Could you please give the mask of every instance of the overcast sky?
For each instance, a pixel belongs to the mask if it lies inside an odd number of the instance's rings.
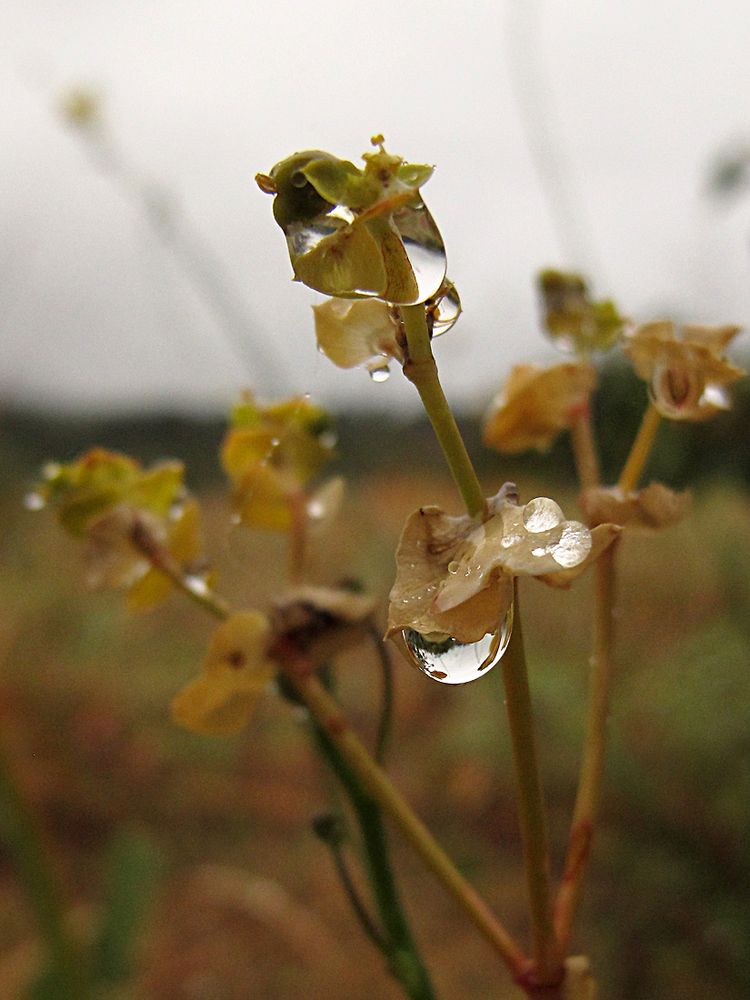
[[[0,403],[179,409],[194,405],[224,407],[244,384],[264,395],[308,391],[332,407],[354,401],[388,407],[413,405],[414,391],[401,377],[373,385],[363,372],[341,372],[316,353],[310,311],[315,294],[292,282],[284,241],[252,176],[298,148],[317,147],[356,160],[374,132],[384,132],[389,150],[438,167],[424,194],[448,247],[449,273],[461,291],[465,316],[435,347],[450,399],[481,407],[513,361],[554,357],[539,331],[531,277],[545,264],[584,269],[600,295],[613,294],[627,313],[641,320],[662,316],[750,324],[750,197],[719,206],[705,197],[705,174],[715,152],[750,135],[750,4],[736,0],[673,2],[658,0],[539,2],[478,0],[357,4],[341,0],[250,2],[179,0],[39,0],[28,4],[0,0],[4,57],[0,63],[0,182],[2,217],[0,308]],[[238,297],[231,334],[150,227],[132,194],[99,167],[54,110],[62,92],[79,83],[99,90],[110,135],[142,182],[163,187],[190,228],[202,234]]]

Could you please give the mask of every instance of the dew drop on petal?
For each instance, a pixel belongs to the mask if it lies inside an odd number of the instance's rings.
[[[560,525],[564,519],[563,512],[556,502],[547,498],[536,498],[527,503],[523,510],[523,522],[527,532],[536,533],[547,531]]]
[[[388,363],[382,363],[368,369],[370,378],[373,382],[380,383],[387,381],[390,376],[390,369]]]
[[[497,633],[489,633],[476,643],[461,643],[451,637],[437,633],[422,634],[407,628],[402,634],[414,662],[423,673],[440,683],[455,685],[469,683],[484,675],[498,663],[506,651],[511,637],[513,613],[511,607]]]
[[[446,256],[444,244],[439,231],[429,211],[420,199],[404,206],[393,213],[393,222],[401,238],[416,280],[418,292],[417,296],[409,302],[396,303],[403,305],[423,302],[437,293],[444,281],[446,268]]]
[[[564,568],[572,568],[579,565],[588,555],[591,549],[592,541],[590,532],[584,525],[577,522],[568,522],[565,527],[558,542],[549,548],[550,553],[555,561]]]

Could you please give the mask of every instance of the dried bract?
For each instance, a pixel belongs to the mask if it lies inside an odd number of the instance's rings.
[[[505,385],[492,402],[484,420],[483,439],[486,445],[502,452],[516,453],[532,449],[547,450],[560,432],[569,428],[576,414],[588,408],[590,395],[596,384],[596,371],[591,365],[584,363],[564,363],[548,368],[532,365],[518,365],[513,368]]]
[[[580,505],[588,523],[592,525],[611,523],[630,528],[659,529],[675,524],[682,520],[688,510],[691,498],[689,492],[675,492],[655,481],[640,491],[623,494],[619,487],[593,487],[584,491],[579,499]]]
[[[640,325],[628,337],[624,352],[631,358],[637,374],[649,384],[649,392],[654,405],[662,416],[675,420],[703,421],[732,406],[726,386],[744,376],[744,370],[730,363],[724,356],[725,348],[739,331],[739,327],[727,325],[723,326],[684,325],[680,334],[671,321],[660,321]]]

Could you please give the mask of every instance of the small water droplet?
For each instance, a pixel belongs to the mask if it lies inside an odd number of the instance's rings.
[[[432,320],[432,335],[433,339],[445,333],[452,328],[460,316],[462,309],[460,298],[456,287],[450,280],[446,279],[435,297],[434,302],[429,308]]]
[[[453,575],[457,574],[460,567],[460,563],[456,560],[452,560],[448,565],[447,569],[449,574]]]
[[[209,588],[204,578],[196,575],[189,575],[184,578],[184,582],[189,590],[194,594],[198,596],[204,597],[209,594]]]
[[[552,500],[544,497],[531,500],[523,509],[523,520],[524,526],[528,532],[537,533],[547,531],[560,525],[564,519],[564,515],[558,504]]]
[[[307,513],[308,517],[314,520],[319,520],[325,515],[325,506],[322,501],[316,498],[312,498],[307,505]]]
[[[24,498],[24,506],[31,511],[37,511],[43,509],[46,505],[46,501],[42,495],[36,492],[29,492]]]
[[[281,442],[280,438],[276,436],[275,436],[271,438],[270,445],[272,449],[275,448],[279,447],[279,446]]]
[[[513,615],[512,605],[497,633],[488,634],[476,643],[459,643],[454,638],[436,633],[424,635],[408,628],[402,632],[404,640],[416,666],[428,676],[440,683],[455,685],[469,683],[484,675],[498,663],[506,651],[511,638]]]
[[[334,448],[338,442],[338,436],[334,431],[330,431],[325,431],[319,435],[318,440],[322,447],[327,448]]]
[[[368,369],[370,378],[373,382],[380,383],[387,381],[390,376],[390,369],[388,363],[378,363],[376,366]]]
[[[577,522],[568,522],[562,532],[560,539],[550,550],[551,554],[556,562],[564,568],[571,568],[579,565],[584,560],[591,550],[592,544],[591,534],[585,526]]]

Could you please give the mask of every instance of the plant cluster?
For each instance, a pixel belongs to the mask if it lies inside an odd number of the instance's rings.
[[[425,503],[407,519],[398,548],[385,635],[427,678],[450,685],[478,680],[496,666],[502,673],[515,770],[532,936],[528,946],[517,939],[480,897],[390,781],[385,768],[392,692],[391,666],[375,620],[376,600],[347,586],[313,587],[306,580],[309,537],[332,524],[343,498],[342,481],[320,476],[336,442],[328,414],[305,396],[266,405],[248,392],[235,406],[220,455],[229,483],[231,517],[245,526],[286,533],[289,539],[288,589],[263,608],[233,608],[221,597],[218,570],[202,551],[199,502],[185,490],[183,466],[171,461],[146,470],[130,457],[95,449],[68,465],[49,465],[32,504],[53,508],[61,527],[84,541],[89,582],[124,587],[129,608],[152,608],[177,590],[218,620],[199,671],[173,698],[172,712],[177,724],[217,738],[244,730],[260,697],[271,691],[306,709],[312,743],[339,781],[346,805],[316,819],[315,832],[329,849],[359,924],[409,998],[428,1000],[436,995],[403,906],[390,860],[385,822],[388,817],[503,960],[518,988],[531,997],[589,1000],[597,989],[587,958],[568,954],[572,930],[583,889],[600,802],[613,661],[613,607],[619,549],[629,531],[664,529],[686,515],[689,499],[656,482],[640,483],[661,420],[703,421],[732,405],[728,387],[744,374],[724,354],[738,327],[677,326],[667,321],[634,324],[609,300],[595,301],[581,276],[547,270],[537,279],[544,329],[569,359],[551,367],[517,364],[485,414],[484,442],[503,454],[548,448],[562,432],[570,434],[580,486],[580,519],[569,519],[552,497],[523,498],[516,483],[497,484],[486,497],[441,386],[431,341],[455,324],[462,308],[455,285],[447,278],[444,240],[421,194],[433,168],[390,155],[377,135],[362,168],[321,151],[298,152],[256,178],[261,189],[273,197],[273,216],[283,231],[295,279],[329,298],[313,307],[318,348],[339,368],[366,367],[374,376],[397,364],[420,395],[466,510],[458,515]],[[522,631],[518,580],[530,576],[553,588],[568,588],[587,570],[595,575],[592,623],[593,647],[585,738],[563,872],[553,877]],[[598,381],[593,355],[621,347],[649,388],[650,404],[617,483],[602,483],[590,406]],[[375,745],[370,751],[352,728],[336,695],[336,658],[343,650],[370,645],[382,671],[383,700]],[[352,843],[356,843],[370,893],[365,900],[351,875]]]

